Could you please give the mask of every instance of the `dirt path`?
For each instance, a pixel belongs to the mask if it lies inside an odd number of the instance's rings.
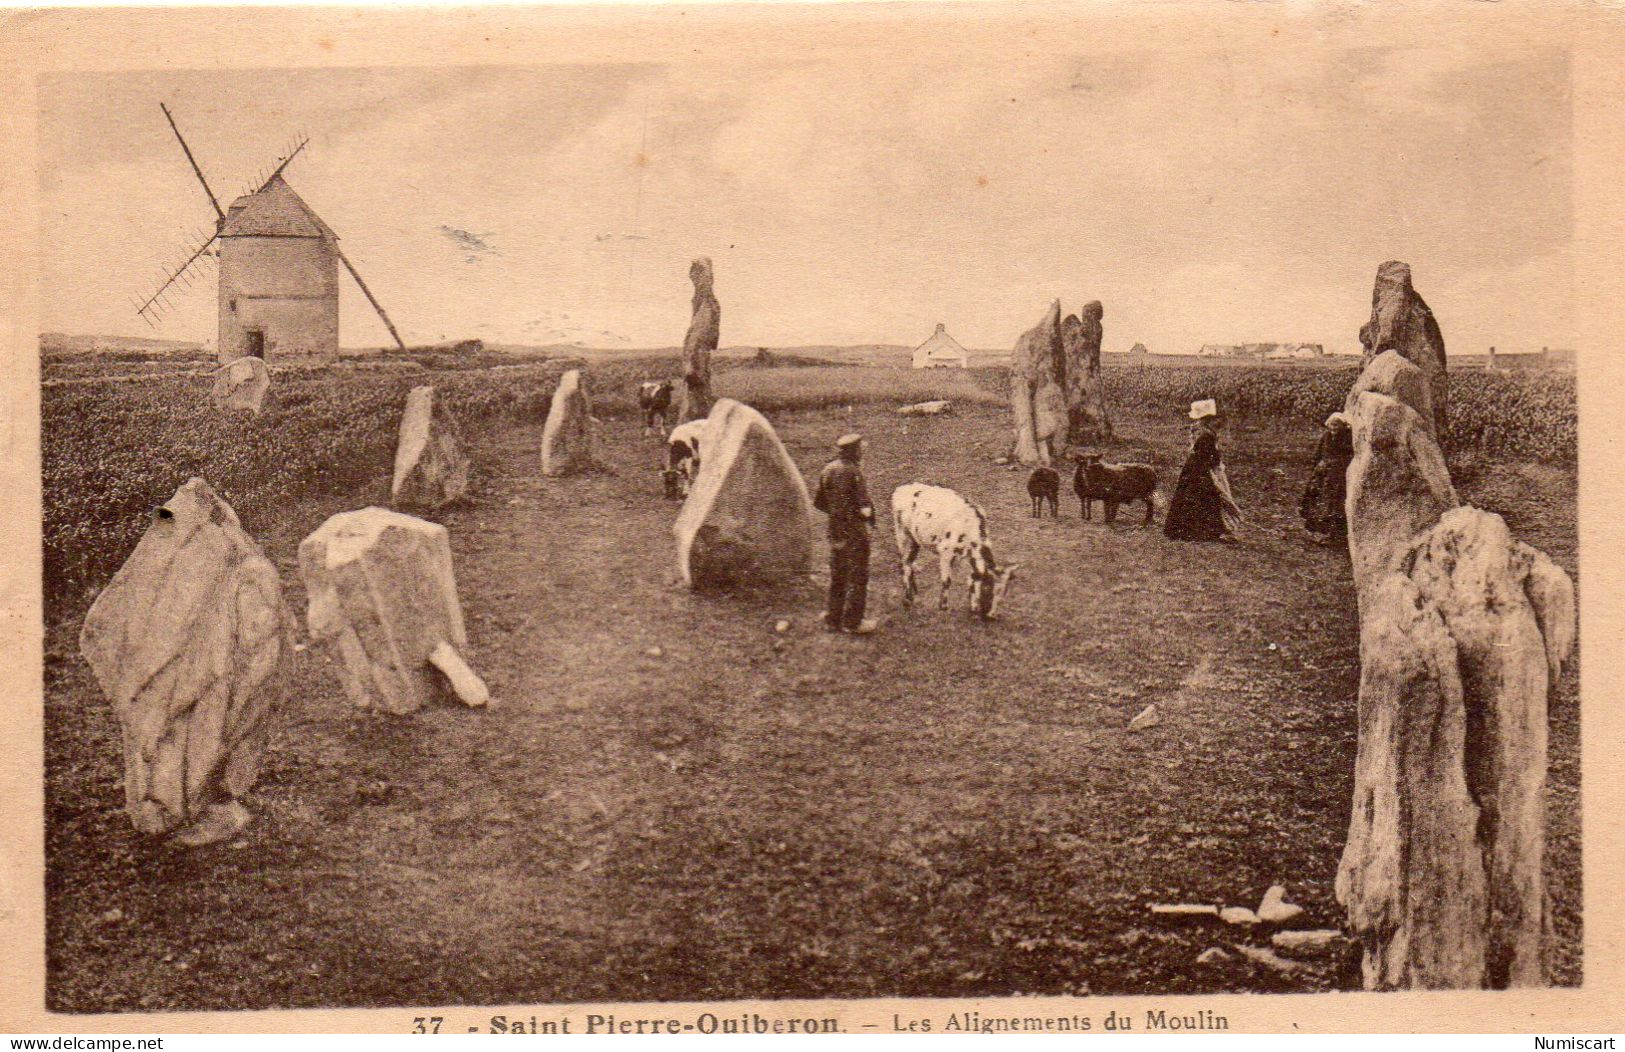
[[[139,845],[121,814],[116,726],[72,647],[77,624],[53,630],[47,667],[51,1005],[60,1010],[837,996],[1312,989],[1358,981],[1332,968],[1283,977],[1242,964],[1199,968],[1194,956],[1226,935],[1149,924],[1152,900],[1255,904],[1269,883],[1284,883],[1317,924],[1337,926],[1331,886],[1344,835],[1354,759],[1355,622],[1345,554],[1301,542],[1294,507],[1312,435],[1241,430],[1226,442],[1236,493],[1259,528],[1240,546],[1174,545],[1156,530],[1081,524],[1068,491],[1060,521],[1029,519],[1023,474],[989,463],[1005,432],[1001,412],[908,422],[883,409],[781,415],[775,422],[805,474],[815,475],[835,434],[859,428],[871,438],[870,483],[878,507],[904,481],[943,481],[984,504],[1000,561],[1023,564],[999,623],[971,622],[957,586],[948,612],[936,611],[934,581],[913,613],[902,614],[889,521],[877,528],[871,606],[886,622],[875,638],[830,637],[816,629],[817,585],[775,594],[696,598],[675,584],[670,529],[677,507],[659,500],[658,445],[626,420],[611,424],[612,473],[568,481],[539,478],[538,429],[513,429],[479,442],[476,502],[448,515],[472,656],[502,707],[482,714],[444,706],[394,720],[350,711],[324,648],[303,651],[287,674],[288,712],[254,801],[261,818],[240,843],[178,858]],[[1552,866],[1561,976],[1579,979],[1577,679],[1570,672],[1554,705]],[[1485,473],[1482,499],[1574,572],[1573,472]],[[369,495],[292,507],[268,546],[302,615],[293,554],[300,536]],[[1128,422],[1167,479],[1176,477],[1183,439],[1176,422]],[[1155,701],[1162,725],[1131,735],[1126,722]]]

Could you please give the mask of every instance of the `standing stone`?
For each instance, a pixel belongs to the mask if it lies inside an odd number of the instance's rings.
[[[1387,261],[1380,266],[1374,283],[1371,318],[1359,332],[1366,362],[1388,350],[1395,350],[1422,370],[1428,381],[1434,414],[1433,430],[1443,435],[1448,415],[1448,383],[1445,347],[1441,332],[1432,312],[1413,287],[1410,266],[1400,261]]]
[[[684,340],[684,380],[679,405],[678,424],[707,417],[713,405],[710,358],[718,346],[720,337],[720,305],[713,291],[714,277],[711,259],[702,257],[691,262],[690,277],[694,286],[691,323]]]
[[[752,408],[727,398],[716,401],[707,426],[709,452],[703,457],[700,472],[673,528],[678,542],[678,568],[684,582],[694,589],[735,582],[776,579],[813,570],[813,512],[805,482],[768,421]]]
[[[1467,506],[1449,511],[1415,548],[1408,571],[1420,594],[1438,610],[1456,645],[1467,716],[1467,783],[1483,812],[1477,831],[1489,885],[1488,986],[1543,986],[1547,980],[1544,938],[1546,927],[1544,872],[1548,697],[1572,645],[1575,621],[1572,581],[1542,553],[1513,539],[1502,517]]]
[[[269,375],[263,359],[253,356],[244,356],[224,365],[215,371],[211,399],[216,407],[230,409],[244,409],[257,416],[261,410],[262,402],[269,385]]]
[[[374,507],[332,516],[300,544],[299,561],[309,600],[307,623],[314,639],[336,640],[343,663],[346,690],[356,705],[402,715],[416,710],[440,693],[444,682],[463,703],[479,707],[490,699],[485,685],[459,654],[467,644],[452,567],[448,533],[443,526],[385,509]]]
[[[1387,396],[1368,391],[1356,395],[1350,416],[1355,452],[1348,468],[1344,511],[1349,525],[1348,540],[1362,618],[1368,595],[1408,552],[1415,539],[1458,502],[1444,459],[1425,421],[1415,410]]]
[[[1064,351],[1061,333],[1060,301],[1055,300],[1040,323],[1019,337],[1012,354],[1011,393],[1014,427],[1014,458],[1025,464],[1050,464],[1065,441],[1068,424],[1064,377]]]
[[[1111,441],[1113,434],[1107,410],[1101,363],[1101,348],[1103,337],[1103,307],[1099,301],[1091,301],[1084,306],[1081,319],[1069,314],[1062,325],[1068,428],[1067,444],[1087,445]]]
[[[1370,359],[1345,398],[1344,413],[1351,415],[1360,394],[1369,391],[1390,397],[1414,410],[1437,440],[1437,433],[1433,431],[1434,415],[1429,383],[1421,370],[1396,351],[1386,351]]]
[[[410,390],[401,421],[391,491],[391,504],[404,508],[438,509],[462,496],[468,486],[469,462],[461,447],[456,421],[443,401],[436,400],[433,386],[419,386]]]
[[[1383,576],[1362,605],[1358,756],[1349,835],[1337,878],[1336,893],[1363,948],[1367,989],[1535,986],[1547,983],[1544,937],[1548,925],[1543,878],[1548,694],[1573,642],[1573,582],[1541,553],[1513,540],[1499,516],[1463,506],[1448,511],[1412,545],[1395,570]]]
[[[545,476],[556,477],[592,470],[597,461],[595,443],[596,429],[579,370],[570,370],[561,377],[554,394],[542,435],[542,471]]]
[[[176,831],[179,842],[193,847],[231,837],[247,824],[250,816],[239,800],[255,783],[280,692],[260,689],[276,667],[293,626],[274,566],[241,527],[235,513],[202,479],[192,478],[158,509],[141,541],[86,615],[80,637],[81,650],[123,726],[126,808],[135,829],[151,835]]]

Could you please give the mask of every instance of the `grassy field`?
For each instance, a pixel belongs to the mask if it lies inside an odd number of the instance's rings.
[[[459,393],[478,470],[470,502],[446,514],[474,663],[502,704],[486,713],[441,706],[396,719],[351,710],[326,647],[300,650],[277,679],[285,703],[253,804],[260,818],[237,842],[184,855],[143,843],[123,816],[119,729],[75,647],[90,575],[46,626],[47,1001],[59,1011],[760,997],[1316,990],[1358,986],[1347,960],[1283,975],[1239,961],[1199,967],[1196,955],[1247,936],[1153,923],[1150,902],[1250,904],[1279,882],[1319,926],[1340,922],[1331,887],[1347,823],[1355,748],[1356,626],[1346,553],[1304,542],[1294,508],[1316,432],[1311,421],[1245,415],[1225,443],[1234,489],[1256,526],[1237,547],[1175,545],[1158,531],[1080,523],[1070,496],[1059,521],[1030,519],[1022,472],[993,465],[1009,439],[993,376],[957,390],[954,417],[901,419],[890,408],[979,378],[869,380],[856,400],[848,368],[722,372],[718,388],[764,404],[802,472],[813,475],[839,432],[861,429],[872,441],[868,472],[877,503],[904,481],[949,483],[985,506],[1000,561],[1022,563],[1002,620],[986,625],[925,602],[903,614],[886,514],[877,531],[872,609],[885,623],[874,638],[829,637],[815,628],[819,584],[723,596],[692,595],[674,580],[672,504],[659,500],[658,443],[609,408],[609,472],[570,480],[539,477],[541,372],[500,390],[473,377]],[[328,515],[381,499],[393,437],[356,429],[357,474],[271,493],[244,475],[237,511],[280,568],[290,603],[304,615],[295,548]],[[1558,979],[1580,982],[1578,667],[1566,671],[1552,702],[1549,863]],[[1577,574],[1574,464],[1475,456],[1457,474],[1464,497],[1506,516],[1514,531]],[[1178,412],[1121,410],[1115,452],[1153,461],[1171,483],[1185,445]],[[611,408],[639,372],[591,380]],[[411,381],[399,378],[360,414],[384,414]],[[1155,701],[1162,725],[1129,734],[1128,719]],[[292,425],[301,406],[286,399],[269,419]]]

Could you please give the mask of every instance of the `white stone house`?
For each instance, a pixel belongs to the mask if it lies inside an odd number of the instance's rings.
[[[967,368],[969,364],[969,352],[945,331],[945,325],[938,323],[933,334],[913,352],[912,361],[913,368]]]

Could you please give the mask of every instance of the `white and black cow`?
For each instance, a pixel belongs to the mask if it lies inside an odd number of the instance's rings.
[[[673,381],[646,381],[640,384],[638,392],[639,405],[644,417],[644,433],[666,433],[674,388]]]
[[[912,605],[916,591],[913,562],[923,548],[931,548],[938,554],[941,588],[938,608],[946,608],[954,564],[963,560],[969,565],[969,610],[984,619],[993,619],[1019,564],[997,568],[990,543],[985,516],[981,509],[951,489],[915,483],[898,487],[891,497],[896,544],[901,558],[905,605]]]
[[[699,472],[701,453],[701,437],[709,420],[699,419],[682,424],[673,429],[667,440],[665,466],[662,472],[665,494],[668,499],[681,499],[686,497]]]

